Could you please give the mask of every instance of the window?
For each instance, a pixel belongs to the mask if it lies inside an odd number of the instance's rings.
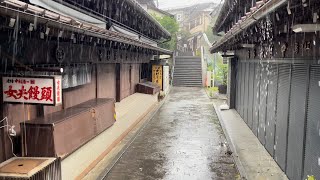
[[[182,15],[181,14],[177,14],[176,17],[177,21],[182,21]]]

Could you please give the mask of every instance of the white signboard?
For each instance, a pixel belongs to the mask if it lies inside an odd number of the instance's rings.
[[[62,103],[62,87],[61,82],[62,76],[53,76],[49,77],[43,76],[35,76],[33,77],[2,77],[3,87],[2,93],[3,97],[3,102],[16,103],[40,104],[47,105],[58,105]]]
[[[163,90],[166,95],[169,91],[170,84],[169,73],[169,66],[163,66]]]

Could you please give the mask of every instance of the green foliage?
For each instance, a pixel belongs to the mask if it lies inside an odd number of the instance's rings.
[[[220,37],[213,34],[212,28],[214,25],[216,21],[217,17],[213,17],[210,22],[210,24],[205,32],[211,44],[212,43],[215,41],[218,41]]]
[[[210,87],[207,89],[211,92],[218,92],[218,87]]]
[[[207,67],[207,71],[208,71],[212,72],[213,70],[213,65],[212,64],[208,64]]]
[[[168,16],[158,17],[160,16],[154,16],[155,19],[170,33],[172,37],[170,41],[166,42],[167,43],[160,44],[160,47],[171,50],[174,50],[176,47],[177,42],[177,38],[176,34],[179,30],[179,25],[175,18]]]
[[[219,81],[223,84],[221,85],[227,85],[228,71],[228,66],[227,64],[223,64],[221,63],[217,65],[217,70],[215,79],[218,81]]]

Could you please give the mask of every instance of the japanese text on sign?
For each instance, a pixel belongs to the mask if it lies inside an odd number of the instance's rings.
[[[50,105],[54,105],[62,103],[61,96],[61,79],[60,75],[55,77],[2,77],[3,87],[3,102],[29,103],[43,104]]]
[[[158,84],[162,90],[162,65],[153,65],[152,68],[152,82]]]

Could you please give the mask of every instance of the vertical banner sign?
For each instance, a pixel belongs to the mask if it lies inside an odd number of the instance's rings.
[[[40,104],[47,105],[57,105],[62,104],[62,83],[61,85],[62,77],[60,76],[52,76],[48,77],[44,76],[36,76],[32,77],[2,77],[3,87],[2,96],[3,94],[3,102],[12,103]]]
[[[62,104],[62,76],[56,76],[54,77],[55,83],[55,88],[56,100],[55,104],[58,105]]]
[[[163,87],[162,86],[162,65],[152,65],[152,82],[158,84],[158,86],[159,84],[161,91]]]
[[[163,66],[163,90],[165,94],[167,94],[169,90],[170,83],[169,76],[169,66]]]

